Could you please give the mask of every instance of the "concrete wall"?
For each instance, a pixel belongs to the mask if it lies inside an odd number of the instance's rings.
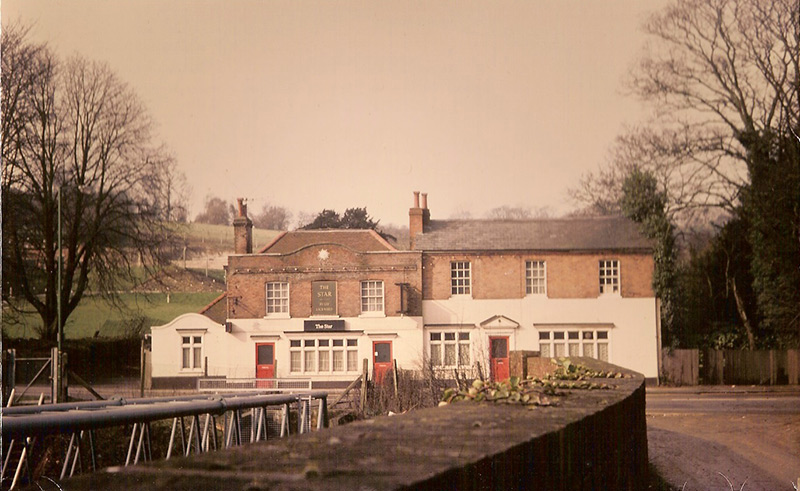
[[[615,388],[610,390],[573,391],[555,407],[527,408],[515,405],[460,403],[340,426],[327,430],[215,453],[98,473],[69,480],[70,490],[101,489],[283,489],[306,490],[351,489],[423,489],[450,490],[493,489],[536,489],[559,490],[594,489],[634,490],[646,489],[648,462],[646,431],[644,377],[637,375],[630,378],[614,379]],[[610,369],[592,360],[579,360],[588,365]]]

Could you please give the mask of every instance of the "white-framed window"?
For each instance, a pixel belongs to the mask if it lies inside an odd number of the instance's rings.
[[[547,330],[539,330],[540,357],[568,357],[585,356],[608,362],[610,351],[609,329],[598,329],[589,328],[585,329]]]
[[[471,295],[471,269],[469,261],[453,261],[451,264],[451,295]]]
[[[373,313],[384,313],[384,285],[383,281],[369,280],[361,282],[361,312],[366,314]]]
[[[546,294],[546,266],[545,261],[537,260],[526,261],[526,294],[531,295],[542,295]]]
[[[430,362],[433,367],[453,368],[460,367],[471,367],[471,344],[469,332],[444,331],[429,332],[430,350]]]
[[[182,354],[181,361],[182,359],[181,366],[182,370],[186,370],[197,371],[202,370],[202,342],[203,336],[199,335],[182,335],[182,341],[181,348]]]
[[[358,339],[330,338],[296,339],[290,340],[290,373],[329,374],[355,372],[359,371],[358,362]]]
[[[268,282],[266,285],[266,312],[267,316],[289,316],[289,282]]]
[[[619,261],[614,259],[609,260],[599,260],[599,290],[601,295],[606,294],[611,294],[620,295],[620,272]]]

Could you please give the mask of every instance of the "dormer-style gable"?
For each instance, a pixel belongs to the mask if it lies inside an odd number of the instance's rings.
[[[284,232],[276,237],[273,241],[264,247],[259,253],[276,254],[285,254],[297,251],[311,245],[335,244],[359,252],[394,251],[398,250],[388,242],[375,231],[370,229],[323,229],[319,230],[299,230]]]
[[[519,323],[503,315],[495,315],[485,320],[480,323],[480,327],[487,329],[517,329],[521,326]]]

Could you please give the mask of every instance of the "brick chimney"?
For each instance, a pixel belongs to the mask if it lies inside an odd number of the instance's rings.
[[[252,237],[252,232],[253,224],[247,215],[247,206],[243,198],[237,198],[237,215],[234,219],[233,223],[234,229],[234,254],[249,254],[253,252]]]
[[[427,193],[421,193],[418,191],[414,191],[414,206],[409,211],[409,226],[410,248],[413,250],[416,244],[415,238],[418,234],[422,234],[428,226],[430,221],[430,211],[427,206]],[[420,193],[422,197],[422,202],[420,205]]]

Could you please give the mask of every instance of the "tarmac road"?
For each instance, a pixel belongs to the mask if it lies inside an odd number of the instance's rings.
[[[650,460],[665,480],[676,489],[695,490],[795,490],[800,484],[800,387],[773,388],[751,387],[708,387],[685,389],[648,388],[647,399],[648,447]]]

